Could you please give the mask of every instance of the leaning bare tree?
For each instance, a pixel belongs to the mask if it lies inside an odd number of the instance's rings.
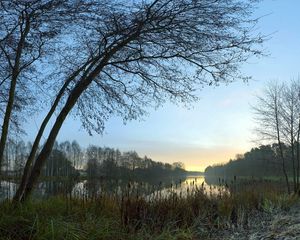
[[[51,63],[50,69],[59,69],[59,71],[51,71],[46,77],[47,80],[55,80],[50,82],[54,85],[54,99],[48,111],[41,124],[32,146],[32,147],[25,165],[20,185],[15,195],[14,200],[18,200],[23,194],[34,161],[38,150],[40,142],[47,125],[64,97],[67,91],[75,84],[75,80],[80,74],[91,62],[93,58],[89,57],[84,64],[80,57],[83,53],[89,53],[83,56],[89,56],[91,50],[87,47],[84,51],[81,46],[76,46],[76,42],[74,41],[78,36],[77,32],[74,34],[74,28],[83,28],[90,17],[87,15],[91,13],[91,7],[96,7],[100,11],[107,3],[103,1],[99,4],[96,2],[86,2],[81,0],[75,1],[56,1],[50,0],[48,3],[52,2],[58,4],[53,8],[52,6],[47,13],[48,18],[46,20],[48,26],[51,26],[52,32],[55,25],[55,38],[52,37],[50,45],[56,45],[56,49],[51,49],[56,53],[50,56],[54,59]],[[62,75],[63,77],[62,81],[59,81],[61,77]],[[49,59],[49,53],[46,58]],[[62,86],[58,86],[61,82]],[[49,87],[46,91],[50,91]]]
[[[65,119],[71,113],[80,116],[84,127],[90,131],[102,132],[106,120],[113,114],[118,114],[126,120],[136,119],[145,112],[145,108],[149,106],[158,106],[165,102],[168,97],[171,101],[190,102],[196,100],[195,91],[198,87],[204,84],[215,84],[232,81],[237,78],[243,78],[238,70],[239,65],[254,54],[262,54],[255,47],[263,41],[262,37],[253,35],[252,28],[256,21],[250,20],[253,1],[224,0],[169,0],[137,1],[132,4],[128,4],[118,1],[101,2],[89,0],[81,0],[82,5],[90,4],[87,12],[78,17],[84,17],[84,21],[72,27],[74,35],[71,42],[76,53],[76,59],[71,55],[65,54],[68,65],[63,67],[74,70],[66,76],[49,113],[51,116],[56,109],[58,114],[47,139],[36,159],[29,176],[21,184],[15,199],[19,201],[26,199],[30,194],[51,151],[56,138]],[[60,91],[64,92],[64,97],[59,96]]]

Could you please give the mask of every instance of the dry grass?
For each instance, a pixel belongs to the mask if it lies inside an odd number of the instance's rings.
[[[249,212],[258,211],[270,212],[277,208],[287,208],[298,199],[292,196],[288,196],[270,182],[256,182],[252,184],[246,183],[242,185],[229,187],[231,193],[224,191],[217,194],[205,194],[204,188],[193,187],[183,194],[172,190],[166,197],[158,194],[152,198],[148,198],[134,191],[127,191],[120,195],[102,193],[91,198],[81,198],[55,197],[44,200],[32,200],[22,205],[16,206],[4,201],[0,206],[1,215],[0,222],[0,239],[183,239],[208,238],[214,234],[232,226],[242,226],[247,223]]]

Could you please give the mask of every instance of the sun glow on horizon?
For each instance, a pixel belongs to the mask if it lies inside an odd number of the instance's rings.
[[[230,148],[223,146],[222,147],[210,148],[186,149],[187,150],[182,149],[174,150],[174,148],[172,152],[165,152],[161,151],[159,152],[155,152],[149,153],[149,157],[156,161],[166,162],[171,163],[179,161],[183,162],[185,165],[185,169],[189,171],[200,171],[202,172],[210,165],[226,163],[230,161],[230,159],[234,159],[237,154],[243,153],[251,149],[248,148]]]

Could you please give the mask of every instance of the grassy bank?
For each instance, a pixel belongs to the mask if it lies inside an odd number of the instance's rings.
[[[205,195],[203,189],[190,189],[184,198],[180,194],[172,193],[167,197],[162,197],[158,194],[150,200],[136,194],[125,194],[121,196],[116,196],[103,194],[94,198],[77,198],[55,197],[44,200],[31,200],[22,205],[15,206],[8,202],[0,203],[0,239],[150,239],[215,239],[223,231],[238,227],[247,227],[251,213],[266,213],[271,212],[275,209],[287,209],[298,199],[293,196],[287,196],[269,183],[263,183],[247,184],[231,194],[225,192],[211,196]]]

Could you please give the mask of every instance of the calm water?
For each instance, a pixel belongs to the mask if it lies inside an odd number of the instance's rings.
[[[34,192],[34,197],[42,198],[46,198],[50,196],[54,196],[59,194],[72,196],[73,197],[93,197],[104,193],[107,194],[115,194],[119,195],[124,194],[136,194],[145,196],[147,198],[164,197],[175,193],[184,197],[196,190],[202,189],[206,195],[214,195],[223,193],[227,191],[225,187],[211,182],[208,184],[204,176],[191,176],[181,180],[179,179],[165,183],[161,182],[157,184],[131,182],[113,181],[104,182],[96,181],[88,181],[86,180],[76,183],[53,181],[42,182],[38,184]],[[6,181],[2,181],[0,184],[0,199],[11,199],[16,191],[17,187],[16,183]]]
[[[175,193],[183,197],[187,196],[187,195],[199,190],[203,190],[203,191],[207,196],[221,194],[228,191],[225,187],[220,185],[214,184],[208,184],[204,176],[195,176],[197,177],[190,176],[180,183],[181,182],[175,182],[168,185],[170,186],[166,186],[160,190],[158,190],[149,195],[154,197],[156,195],[167,196]]]

